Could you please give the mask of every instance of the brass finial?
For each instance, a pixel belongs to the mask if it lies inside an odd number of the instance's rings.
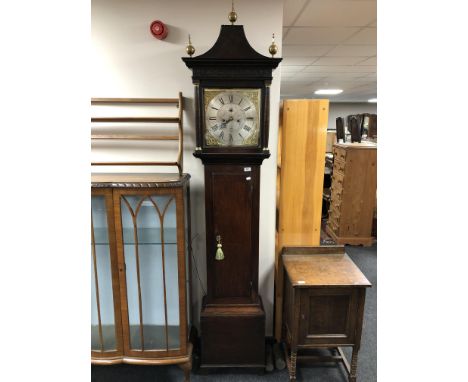
[[[275,37],[273,32],[272,39],[272,43],[269,47],[269,52],[274,58],[274,55],[278,52],[278,48],[275,42]]]
[[[234,25],[234,23],[237,19],[237,14],[234,9],[234,0],[232,0],[232,9],[228,16],[229,21],[231,22],[231,25]]]
[[[192,45],[191,41],[191,37],[189,33],[188,37],[189,41],[187,46],[186,47],[186,51],[189,56],[192,57],[192,56],[195,52],[195,47]]]

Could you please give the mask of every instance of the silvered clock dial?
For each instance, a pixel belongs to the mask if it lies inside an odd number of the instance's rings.
[[[259,129],[260,89],[204,89],[205,121],[205,142],[206,146],[257,146],[259,143]]]

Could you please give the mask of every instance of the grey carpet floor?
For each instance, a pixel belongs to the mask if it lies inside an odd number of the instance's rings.
[[[374,286],[367,290],[364,323],[361,347],[359,354],[357,376],[358,382],[377,382],[377,252],[377,245],[370,247],[346,246],[346,251],[372,284]],[[183,372],[176,366],[161,366],[155,367],[149,366],[115,365],[113,366],[92,366],[91,373],[91,382],[176,382],[183,381]],[[289,382],[287,370],[276,371],[262,375],[248,373],[246,370],[233,370],[229,369],[207,375],[192,373],[191,380],[193,382]],[[342,365],[330,364],[331,365],[303,366],[298,366],[297,381],[344,382],[348,380]],[[344,349],[349,360],[351,354],[350,350]]]

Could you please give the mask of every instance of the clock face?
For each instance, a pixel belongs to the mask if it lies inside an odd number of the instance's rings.
[[[204,89],[205,121],[205,142],[207,146],[258,146],[259,142],[259,127],[260,89]]]

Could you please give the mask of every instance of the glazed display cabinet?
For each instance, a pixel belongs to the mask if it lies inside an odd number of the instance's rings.
[[[122,363],[154,365],[163,364],[179,364],[185,373],[185,381],[190,379],[192,345],[189,340],[190,330],[190,267],[189,246],[190,228],[189,175],[158,174],[94,174],[92,178],[91,245],[92,290],[91,349],[92,363],[99,365]]]

